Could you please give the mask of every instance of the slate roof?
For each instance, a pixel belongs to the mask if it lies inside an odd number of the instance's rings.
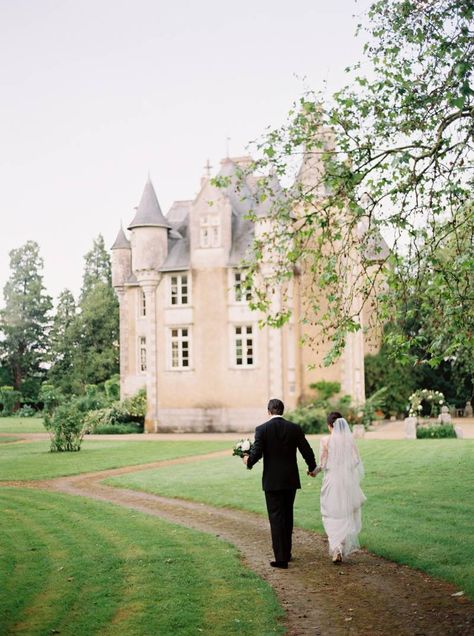
[[[160,268],[161,272],[188,270],[190,265],[190,251],[189,240],[187,236],[177,239],[169,238],[168,243],[168,254],[166,260]]]
[[[240,158],[238,162],[226,157],[223,161],[219,176],[230,177],[230,185],[220,190],[230,203],[232,212],[231,224],[232,240],[228,263],[232,267],[237,266],[250,255],[250,250],[254,237],[254,223],[246,217],[250,211],[261,217],[268,215],[272,207],[268,199],[264,204],[258,202],[258,193],[255,179],[250,176],[242,183],[238,184],[237,173],[240,165],[245,158]],[[190,269],[189,214],[194,201],[177,201],[173,203],[166,217],[162,213],[152,182],[148,180],[135,216],[128,229],[146,226],[168,227],[168,256],[159,271],[163,272],[180,271]],[[121,229],[114,245],[113,249],[130,244]],[[283,196],[281,187],[276,178],[271,176],[269,187],[279,196]],[[128,283],[133,284],[132,276]]]
[[[189,214],[193,201],[191,200],[184,200],[182,201],[175,201],[172,205],[166,216],[167,221],[174,227],[181,224],[185,221]]]
[[[118,233],[114,243],[111,248],[111,250],[118,249],[130,249],[130,242],[127,238],[123,230],[122,226],[121,226]]]
[[[153,186],[150,179],[148,179],[145,186],[141,199],[134,218],[128,227],[130,229],[138,227],[149,226],[170,228],[170,225],[164,216],[162,212]]]

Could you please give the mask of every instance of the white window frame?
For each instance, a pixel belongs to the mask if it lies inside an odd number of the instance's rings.
[[[167,348],[167,363],[168,370],[175,371],[187,371],[192,369],[192,360],[191,356],[192,348],[192,338],[191,327],[188,325],[179,325],[168,327]],[[186,359],[188,364],[183,364]],[[187,351],[187,356],[183,354]]]
[[[236,369],[250,369],[256,367],[256,332],[255,325],[251,323],[241,323],[231,325],[231,348],[232,362],[231,366]],[[251,362],[248,362],[250,356],[248,352],[249,345],[250,343],[251,357]],[[241,351],[241,356],[238,355],[239,347]],[[238,362],[239,358],[241,359],[241,363]]]
[[[221,247],[221,220],[219,214],[203,214],[200,218],[200,248],[212,248]]]
[[[146,337],[144,336],[138,336],[138,366],[139,372],[143,374],[147,372],[147,358]]]
[[[233,270],[232,277],[232,296],[235,303],[243,304],[247,304],[251,299],[251,294],[250,290],[246,290],[243,285],[245,278],[245,273],[240,270]]]
[[[178,307],[189,306],[191,302],[191,276],[189,272],[184,272],[182,273],[173,273],[169,275],[168,298],[168,305],[171,307]],[[176,299],[176,303],[172,301]]]

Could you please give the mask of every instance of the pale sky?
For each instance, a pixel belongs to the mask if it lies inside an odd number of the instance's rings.
[[[0,0],[0,290],[9,276],[8,252],[30,240],[38,241],[45,264],[44,274],[47,291],[55,298],[66,286],[77,296],[81,283],[84,253],[90,249],[93,238],[102,233],[108,246],[112,245],[122,219],[125,227],[131,220],[149,172],[164,214],[175,200],[194,198],[208,157],[216,172],[226,152],[226,138],[230,137],[230,156],[245,154],[248,142],[261,136],[266,127],[282,124],[289,109],[306,87],[334,91],[346,83],[344,68],[360,59],[363,39],[354,37],[357,22],[371,0],[240,0],[236,2],[166,0]]]

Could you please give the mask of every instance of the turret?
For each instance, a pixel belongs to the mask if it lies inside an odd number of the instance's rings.
[[[126,237],[121,225],[115,241],[111,248],[112,252],[112,285],[116,288],[123,287],[124,285],[129,279],[131,275],[131,246],[129,241]]]
[[[168,250],[168,231],[171,227],[162,213],[156,194],[150,179],[147,180],[141,199],[134,218],[128,228],[131,232],[132,269],[139,282],[144,278],[148,278],[152,272],[157,274],[159,269],[166,259]]]

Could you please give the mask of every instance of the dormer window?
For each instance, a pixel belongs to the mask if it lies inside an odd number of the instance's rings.
[[[215,214],[207,214],[200,217],[200,247],[204,248],[215,247],[220,247],[221,243],[221,228],[219,215]]]

